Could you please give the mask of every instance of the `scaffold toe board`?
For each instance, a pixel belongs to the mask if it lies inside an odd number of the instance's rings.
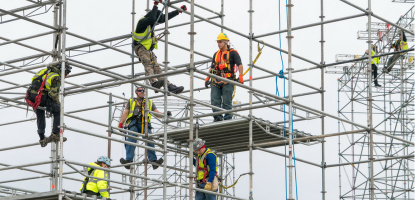
[[[241,119],[233,119],[199,125],[198,133],[198,137],[206,141],[206,146],[215,151],[226,153],[232,153],[245,151],[249,150],[248,138],[249,136],[249,119],[239,118]],[[284,136],[283,127],[269,122],[258,119],[254,119],[258,124],[254,123],[252,128],[253,134],[253,143],[260,143],[283,140]],[[184,128],[173,129],[168,131],[168,139],[181,144],[186,144],[188,139],[189,127],[182,127]],[[294,129],[295,138],[312,136],[311,134],[305,133]],[[264,148],[275,147],[275,145],[270,145],[268,146],[264,146]],[[309,142],[316,141],[317,140],[313,140]],[[282,144],[278,146],[285,145]]]

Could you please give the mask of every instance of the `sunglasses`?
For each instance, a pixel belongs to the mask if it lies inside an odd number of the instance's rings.
[[[141,90],[135,90],[138,92],[144,92],[146,90],[143,89],[139,89]]]

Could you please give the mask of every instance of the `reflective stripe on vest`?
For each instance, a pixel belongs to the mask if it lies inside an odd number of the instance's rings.
[[[230,61],[229,56],[230,58],[230,52],[234,51],[238,52],[236,50],[232,49],[230,49],[230,51],[221,52],[221,50],[218,50],[215,55],[215,67],[218,71],[219,69],[219,65],[224,63],[225,67],[224,70],[226,67],[228,71],[231,72],[233,71],[232,66],[230,66]],[[224,73],[226,79],[227,78],[232,77],[232,73]],[[224,56],[227,55],[227,59],[225,61]]]
[[[377,58],[372,58],[372,60],[371,64],[378,64],[379,62],[379,57],[375,57]],[[372,50],[372,56],[375,56],[375,51]]]
[[[130,102],[130,108],[129,113],[127,119],[127,123],[129,123],[132,119],[134,112],[137,100],[136,102],[135,99],[130,99],[129,104]],[[152,109],[153,101],[151,100],[150,99],[149,106],[150,112]],[[151,115],[149,112],[148,117],[148,123],[151,123]],[[141,109],[141,110],[143,113],[143,109]],[[145,100],[142,102],[145,103]],[[138,110],[140,111],[140,109]]]
[[[217,156],[208,148],[202,156],[201,158],[200,158],[199,154],[197,158],[198,162],[198,167],[203,168],[205,168],[204,162],[207,154],[213,154],[215,156],[216,160],[216,172],[218,171],[217,158]],[[205,170],[198,170],[197,172],[197,176],[196,180],[201,180],[203,179]],[[206,166],[208,174],[210,173],[210,170],[209,165]]]
[[[47,91],[50,91],[50,88],[52,84],[51,82],[54,77],[58,76],[60,75],[54,72],[52,72],[48,74],[47,73],[47,69],[48,71],[47,67],[46,69],[41,70],[35,74],[36,75],[32,77],[32,82],[30,83],[33,83],[33,80],[37,78],[41,75],[44,74],[41,81],[43,81],[46,76],[47,75],[47,79],[45,83],[45,87]]]
[[[148,31],[151,31],[151,26],[149,25],[143,33],[136,33],[134,30],[134,35],[133,33],[132,37],[134,40],[139,42],[148,50],[150,49],[152,44],[154,43],[154,48],[157,49],[158,49],[157,45],[157,41],[154,36],[154,33],[150,33],[145,40],[141,41],[147,35]],[[141,19],[145,19],[144,18],[143,16],[137,23],[138,26],[138,24]]]
[[[408,48],[408,43],[404,41],[401,41],[400,44],[402,46],[402,50],[407,50]]]

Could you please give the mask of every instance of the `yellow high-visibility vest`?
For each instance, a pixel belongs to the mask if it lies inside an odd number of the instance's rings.
[[[50,91],[51,84],[52,84],[51,82],[54,77],[58,76],[60,75],[54,72],[52,72],[48,74],[47,72],[48,68],[41,70],[35,74],[32,78],[31,84],[32,84],[34,79],[38,78],[40,75],[44,74],[41,81],[43,82],[43,81],[47,74],[47,79],[45,83],[45,87],[47,91]]]
[[[198,165],[197,172],[197,176],[196,180],[203,180],[205,172],[206,170],[208,175],[210,172],[210,168],[208,164],[207,166],[207,162],[205,167],[206,154],[213,154],[215,156],[216,160],[216,172],[218,171],[217,158],[217,157],[208,147],[207,149],[202,155],[198,155],[197,158]]]
[[[132,119],[134,112],[134,110],[137,103],[138,105],[139,106],[145,106],[145,98],[142,102],[142,105],[139,104],[136,100],[137,99],[130,99],[129,104],[130,102],[130,108],[126,123],[128,124]],[[153,101],[151,100],[150,99],[149,106],[150,112],[152,109]],[[151,115],[149,112],[148,117],[148,123],[151,123]],[[144,117],[144,109],[141,109],[141,111]]]
[[[148,50],[150,49],[152,44],[154,43],[154,48],[157,49],[158,49],[157,43],[157,39],[154,36],[154,32],[150,33],[145,40],[141,41],[147,35],[148,31],[151,31],[151,26],[149,25],[143,33],[136,33],[134,30],[134,35],[133,33],[132,37],[134,40],[139,42]],[[137,22],[137,26],[140,20],[144,19],[144,17],[143,17]]]
[[[93,192],[98,193],[103,197],[109,198],[109,194],[107,188],[107,181],[99,179],[89,178],[88,182],[85,189]],[[91,176],[106,179],[108,179],[108,173],[109,172],[98,169],[94,169],[90,175]],[[89,165],[100,167],[102,167],[94,163],[89,163]],[[82,191],[83,186],[82,184],[80,191],[81,189]],[[88,168],[88,171],[92,170],[90,169],[92,168]]]

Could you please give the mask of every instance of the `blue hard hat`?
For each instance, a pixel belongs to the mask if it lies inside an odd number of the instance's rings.
[[[97,161],[102,162],[108,165],[109,166],[111,166],[111,162],[109,158],[105,156],[100,156],[97,160]]]

